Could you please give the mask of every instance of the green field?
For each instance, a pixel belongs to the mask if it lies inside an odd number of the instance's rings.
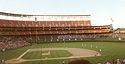
[[[23,59],[45,59],[46,57],[49,58],[53,58],[66,57],[72,56],[73,55],[68,52],[69,51],[62,50],[57,50],[53,51],[36,51],[28,52],[25,56],[24,54]],[[50,52],[50,54],[48,55],[41,55],[47,53]]]
[[[88,60],[92,63],[95,64],[99,62],[103,63],[107,61],[110,61],[114,59],[121,58],[125,58],[125,42],[66,42],[64,43],[52,43],[36,44],[32,44],[32,46],[26,46],[21,48],[10,50],[4,52],[0,52],[0,59],[2,59],[7,60],[16,58],[26,51],[27,49],[40,48],[66,48],[64,47],[68,48],[66,47],[71,48],[81,48],[94,50],[99,52],[99,49],[102,49],[102,51],[100,52],[102,56],[97,57],[81,58],[79,59],[84,59]],[[32,61],[20,63],[21,64],[61,64],[63,63],[61,62],[65,60],[50,60],[48,61],[34,61],[30,62]],[[64,61],[68,62],[67,63],[73,59],[68,59]],[[68,53],[64,53],[63,55],[67,54]],[[53,53],[56,55],[57,55],[57,53]],[[91,45],[93,46],[91,49]],[[35,55],[30,55],[33,56]]]

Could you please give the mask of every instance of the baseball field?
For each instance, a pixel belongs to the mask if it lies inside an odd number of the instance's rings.
[[[5,51],[6,52],[0,52],[0,60],[5,60],[5,62],[10,64],[14,63],[19,64],[62,64],[62,62],[65,62],[65,64],[69,64],[67,63],[69,62],[76,59],[84,59],[89,61],[93,64],[102,63],[106,63],[104,62],[110,61],[114,59],[119,59],[117,58],[121,59],[125,58],[125,42],[67,42],[63,43],[47,43],[39,44],[33,43],[32,45],[23,47],[21,48],[14,49]]]

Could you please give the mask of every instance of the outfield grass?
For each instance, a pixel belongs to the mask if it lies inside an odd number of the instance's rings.
[[[97,57],[81,58],[82,59],[86,59],[90,61],[91,63],[96,64],[97,62],[101,62],[103,63],[107,61],[109,61],[113,59],[120,58],[125,58],[125,42],[120,43],[122,42],[67,42],[65,43],[53,43],[37,44],[33,44],[32,46],[28,46],[16,49],[11,50],[4,52],[0,52],[0,59],[4,59],[7,60],[11,59],[16,58],[26,51],[27,49],[36,48],[66,48],[64,47],[73,48],[81,48],[94,50],[99,52],[99,49],[103,50],[100,52],[102,55],[103,56]],[[62,64],[61,62],[64,60],[54,60],[52,61],[41,61],[25,62],[20,64]],[[66,60],[66,62],[70,61],[71,59],[70,60]],[[91,49],[91,45],[93,46]],[[83,43],[83,47],[82,45]]]
[[[29,52],[25,55],[24,55],[22,59],[42,59],[49,58],[53,58],[66,57],[72,56],[72,54],[65,50],[56,50],[54,51],[33,51]],[[50,52],[50,54],[48,55],[41,55],[47,53]]]

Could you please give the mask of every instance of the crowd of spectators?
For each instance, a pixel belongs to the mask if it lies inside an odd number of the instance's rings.
[[[29,43],[22,38],[12,37],[0,37],[0,49],[1,51],[5,51],[7,49],[12,49],[22,47],[28,45]]]
[[[125,64],[125,59],[114,59],[112,60],[104,63],[105,64]],[[98,63],[98,64],[102,64],[103,63]]]
[[[58,36],[58,39],[75,39],[73,38],[81,39],[85,39],[98,38],[108,37],[109,36],[105,35],[100,34],[102,35],[98,34],[85,34],[83,35],[62,35]]]
[[[114,31],[111,35],[111,38],[116,38],[121,39],[125,39],[125,28],[119,28],[115,30]]]
[[[34,42],[53,42],[58,41],[56,42],[63,41],[71,41],[69,40],[74,41],[80,40],[93,39],[101,39],[101,38],[106,40],[107,39],[113,39],[113,37],[116,41],[116,39],[121,40],[125,39],[125,33],[123,33],[123,29],[122,28],[122,32],[121,34],[120,30],[117,30],[112,33],[102,34],[75,34],[61,35],[45,35],[44,36],[42,35],[43,36],[39,35],[31,36],[33,35],[26,36],[20,37],[22,36],[0,36],[0,50],[4,50],[3,51],[7,49],[10,49],[22,47],[29,44],[29,43]]]

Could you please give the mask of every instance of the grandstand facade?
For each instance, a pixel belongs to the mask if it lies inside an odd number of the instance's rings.
[[[81,41],[86,38],[92,38],[92,39],[96,37],[100,38],[101,36],[99,35],[103,34],[110,33],[112,28],[111,25],[97,26],[93,26],[91,25],[91,21],[90,19],[91,15],[28,15],[20,14],[4,13],[0,13],[1,18],[0,21],[0,34],[1,42],[7,42],[13,41],[14,43],[15,39],[17,41],[32,43],[30,42],[57,42],[74,41]]]

